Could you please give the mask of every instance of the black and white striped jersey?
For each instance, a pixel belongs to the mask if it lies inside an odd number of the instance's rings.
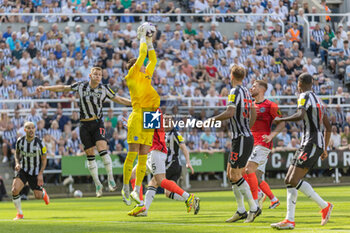
[[[16,129],[12,129],[10,130],[5,130],[3,133],[3,139],[6,139],[12,148],[14,147],[12,147],[16,141],[17,136],[17,132]]]
[[[107,85],[101,84],[96,88],[91,88],[88,81],[84,81],[82,82],[78,82],[71,85],[71,89],[79,94],[80,119],[86,119],[94,117],[101,118],[103,114],[102,110],[103,104],[106,98],[113,99],[115,95],[114,91]]]
[[[172,161],[178,160],[180,145],[182,143],[184,143],[184,139],[180,133],[174,128],[172,130],[166,133],[166,139],[165,139],[168,151],[166,162],[166,166],[168,169],[172,163]]]
[[[325,112],[325,108],[320,99],[316,96],[314,92],[310,91],[300,94],[298,100],[298,108],[305,109],[306,112],[303,121],[303,134],[302,139],[301,146],[305,146],[311,143],[316,145],[320,148],[324,148],[325,145],[323,133],[323,117]]]
[[[235,114],[230,120],[230,124],[232,132],[232,139],[235,139],[241,136],[247,137],[252,136],[249,125],[252,105],[252,98],[248,89],[239,85],[235,86],[237,87],[231,89],[228,99],[229,103],[227,104],[230,106],[234,106],[236,109]]]
[[[38,174],[41,168],[41,156],[47,155],[46,154],[46,148],[42,141],[38,137],[34,137],[33,141],[28,142],[26,138],[26,136],[19,137],[16,143],[16,153],[19,153],[21,160],[21,166],[24,171],[25,172],[29,174],[34,176]]]

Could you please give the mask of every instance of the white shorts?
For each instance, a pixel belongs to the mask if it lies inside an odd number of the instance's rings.
[[[253,148],[253,151],[248,161],[251,161],[257,163],[259,166],[262,165],[266,164],[268,157],[269,153],[270,155],[271,150],[263,146],[259,145],[258,145]]]
[[[265,163],[262,164],[258,166],[257,170],[258,170],[265,174],[265,170],[266,166],[268,160],[266,159]]]
[[[165,164],[167,156],[168,155],[158,150],[154,150],[150,152],[149,151],[146,166],[146,174],[154,174],[152,175],[161,174],[165,174],[166,172]]]

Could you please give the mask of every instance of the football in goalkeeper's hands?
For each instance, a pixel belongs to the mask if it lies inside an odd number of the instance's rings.
[[[145,28],[146,32],[146,36],[148,37],[152,37],[155,32],[156,32],[156,28],[155,28],[154,24],[147,22],[146,22],[141,25]]]

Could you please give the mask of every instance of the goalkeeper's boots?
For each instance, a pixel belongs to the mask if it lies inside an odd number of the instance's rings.
[[[135,208],[128,212],[128,215],[131,216],[137,216],[137,215],[142,213],[146,211],[146,207],[143,205],[136,205]]]
[[[129,206],[131,205],[130,195],[125,192],[123,188],[121,192],[122,194],[122,198],[124,203]]]

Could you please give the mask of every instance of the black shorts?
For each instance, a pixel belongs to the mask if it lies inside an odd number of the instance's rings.
[[[241,168],[245,167],[248,160],[251,155],[253,148],[254,144],[254,140],[253,136],[247,137],[241,136],[237,138],[232,140],[232,148],[231,152],[229,156],[229,162],[231,166],[231,168]]]
[[[169,167],[167,165],[166,170],[166,179],[171,180],[175,182],[177,182],[181,175],[182,169],[182,168],[179,163],[177,159],[175,161],[174,159]]]
[[[37,177],[36,175],[30,175],[22,169],[17,173],[17,174],[15,178],[19,178],[23,183],[25,186],[27,182],[32,190],[37,190],[42,191],[42,187],[38,186],[37,183],[38,182]]]
[[[97,141],[102,140],[106,140],[105,136],[105,132],[104,123],[100,118],[99,120],[87,121],[81,121],[80,126],[80,137],[85,150],[91,148],[95,146]]]
[[[304,146],[303,146],[297,150],[291,162],[291,165],[302,168],[312,168],[324,151],[323,149],[318,147],[317,145],[311,143]]]

